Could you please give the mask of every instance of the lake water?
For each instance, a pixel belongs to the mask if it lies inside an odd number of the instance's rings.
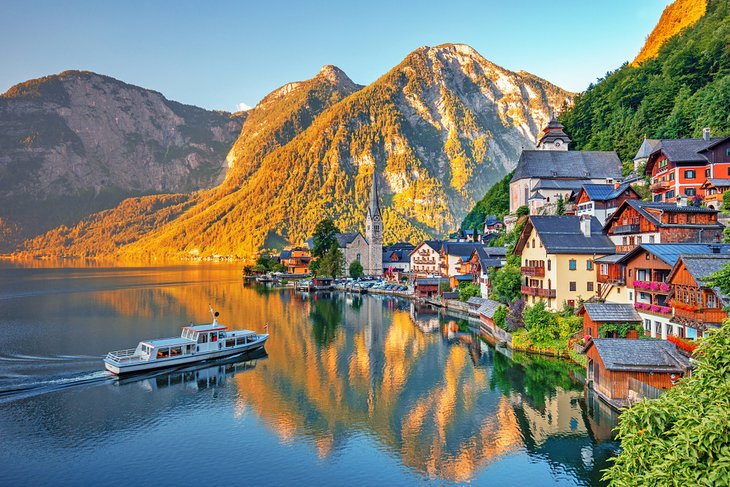
[[[150,268],[99,268],[57,269],[17,267],[2,263],[0,269],[0,485],[345,485],[445,484],[506,485],[595,485],[618,445],[610,437],[616,419],[582,388],[580,368],[560,360],[497,351],[479,339],[470,320],[385,296],[303,295],[290,289],[267,289],[243,285],[239,266],[209,265]],[[267,322],[271,336],[263,354],[118,380],[103,370],[102,357],[107,351],[133,347],[142,339],[179,335],[183,324],[209,321],[208,303],[220,312],[221,323],[261,331]]]

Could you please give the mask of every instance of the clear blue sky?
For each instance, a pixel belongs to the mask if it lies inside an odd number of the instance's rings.
[[[670,0],[567,0],[548,2],[532,0],[433,1],[425,0],[410,2],[372,0],[319,2],[309,1],[218,2],[166,1],[55,1],[1,0],[0,19],[0,93],[21,81],[71,69],[90,70],[162,92],[167,98],[212,109],[234,110],[239,102],[253,105],[269,92],[286,82],[310,78],[326,63],[339,66],[357,83],[368,85],[420,46],[452,42],[469,44],[489,60],[509,69],[529,71],[571,91],[583,91],[592,81],[634,57]]]

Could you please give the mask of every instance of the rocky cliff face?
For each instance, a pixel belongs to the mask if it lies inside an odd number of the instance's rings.
[[[439,235],[453,228],[488,187],[514,167],[522,147],[533,147],[538,130],[547,123],[550,114],[571,101],[572,94],[526,72],[510,72],[488,61],[471,48],[460,44],[420,48],[376,82],[343,98],[321,112],[308,126],[298,125],[290,132],[295,137],[277,142],[277,146],[254,164],[240,158],[236,150],[251,143],[238,143],[229,156],[229,178],[237,183],[221,186],[211,200],[125,250],[134,253],[149,253],[246,255],[264,246],[300,241],[310,234],[316,222],[326,216],[334,217],[341,229],[362,229],[371,175],[376,170],[383,202],[386,241],[422,238],[427,235]],[[288,85],[269,96],[293,93],[299,85]],[[258,133],[249,127],[255,116],[255,110],[245,125],[242,133]]]
[[[10,236],[24,236],[64,223],[72,223],[85,214],[113,205],[126,196],[145,193],[182,192],[212,187],[223,180],[226,171],[225,156],[238,135],[245,116],[204,110],[165,99],[161,94],[89,72],[70,71],[16,85],[0,97],[0,202],[0,224]],[[55,211],[37,211],[46,201]],[[56,207],[65,203],[65,213]]]

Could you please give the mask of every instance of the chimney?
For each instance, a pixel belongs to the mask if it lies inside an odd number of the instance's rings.
[[[590,237],[591,235],[591,216],[589,215],[582,215],[580,218],[580,230],[584,237]]]
[[[703,131],[703,138],[705,141],[709,141],[710,139],[710,128],[704,128]]]

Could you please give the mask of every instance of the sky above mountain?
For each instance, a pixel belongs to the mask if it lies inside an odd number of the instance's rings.
[[[506,68],[531,72],[571,91],[583,91],[592,81],[635,57],[670,0],[615,0],[611,2],[562,1],[558,2],[482,0],[450,2],[423,0],[408,2],[373,0],[366,2],[322,1],[233,2],[201,2],[182,0],[149,2],[133,0],[121,2],[3,0],[0,28],[0,94],[18,82],[71,69],[90,70],[161,92],[168,98],[210,109],[234,110],[253,105],[274,88],[291,81],[311,78],[324,64],[333,64],[343,69],[356,83],[369,84],[419,46],[454,42],[468,44],[490,60]]]

